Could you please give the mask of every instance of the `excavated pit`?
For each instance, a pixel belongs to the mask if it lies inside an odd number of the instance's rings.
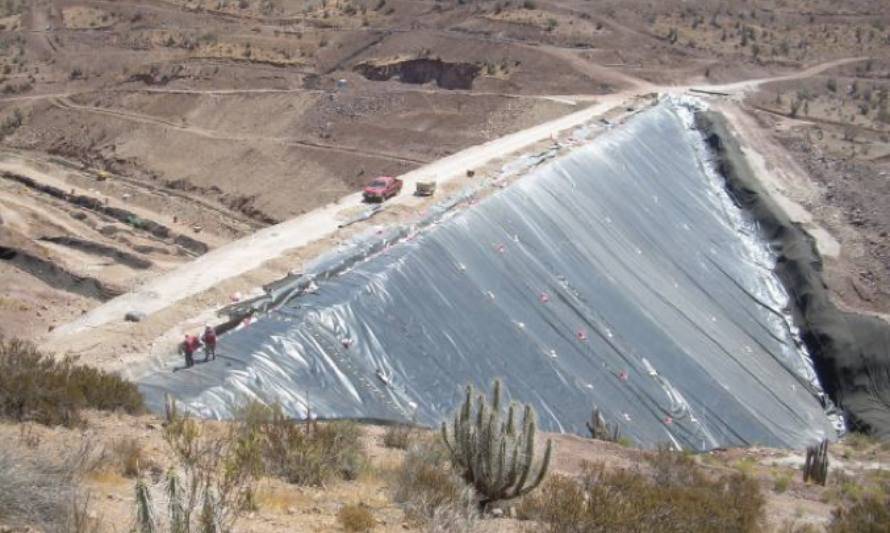
[[[369,62],[359,64],[353,69],[367,79],[374,81],[386,81],[394,78],[403,83],[416,84],[423,84],[434,82],[441,88],[454,90],[459,89],[466,90],[471,89],[475,80],[481,72],[481,66],[469,63],[454,63],[446,62],[436,58],[418,58],[407,60],[382,64]]]
[[[733,202],[688,109],[663,103],[562,157],[540,167],[510,187],[469,208],[449,211],[438,223],[393,245],[365,244],[366,256],[333,276],[319,275],[308,288],[258,319],[221,337],[218,361],[170,374],[174,359],[138,379],[149,404],[160,411],[169,392],[189,410],[205,417],[228,417],[249,399],[280,403],[291,416],[304,417],[309,407],[318,416],[408,421],[435,425],[459,404],[466,383],[486,388],[495,377],[503,380],[512,399],[533,404],[543,429],[583,434],[593,404],[635,442],[649,447],[665,441],[696,450],[754,444],[797,447],[836,436],[838,419],[831,416],[811,361],[790,315],[793,304],[775,272],[776,261],[755,222]]]

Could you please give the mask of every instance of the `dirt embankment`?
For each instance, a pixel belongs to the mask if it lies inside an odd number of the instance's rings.
[[[822,386],[846,415],[848,426],[884,437],[890,436],[890,324],[876,317],[842,310],[832,301],[831,294],[822,277],[822,260],[817,251],[813,238],[790,220],[754,176],[737,142],[731,135],[722,117],[711,112],[698,115],[699,126],[708,133],[708,143],[718,158],[720,170],[734,199],[757,220],[765,238],[770,242],[778,257],[776,271],[792,298],[792,313],[812,358]]]

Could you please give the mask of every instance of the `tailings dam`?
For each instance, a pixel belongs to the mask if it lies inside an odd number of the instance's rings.
[[[837,433],[809,355],[791,318],[789,297],[775,270],[776,261],[754,222],[731,198],[689,109],[665,101],[558,158],[540,165],[510,186],[472,205],[452,209],[429,225],[324,279],[220,339],[218,361],[175,372],[155,370],[139,380],[150,403],[159,408],[168,392],[190,410],[206,417],[226,417],[251,398],[280,403],[292,416],[305,416],[308,404],[317,416],[410,421],[434,426],[459,404],[466,384],[487,388],[495,377],[502,379],[512,399],[533,404],[543,430],[583,433],[594,404],[629,437],[643,446],[667,441],[693,450],[736,445],[802,446]]]

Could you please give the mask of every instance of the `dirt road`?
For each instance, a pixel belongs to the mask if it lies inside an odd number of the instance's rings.
[[[210,288],[227,279],[237,276],[257,267],[291,249],[297,248],[330,235],[338,229],[341,211],[361,203],[361,193],[355,193],[307,214],[262,230],[251,236],[229,243],[147,283],[136,291],[118,297],[91,311],[75,321],[56,328],[52,337],[56,339],[121,319],[127,312],[135,310],[150,314]],[[467,149],[403,175],[405,190],[413,190],[417,181],[435,179],[440,185],[496,158],[513,153],[568,129],[583,124],[643,92],[636,90],[602,97],[594,104],[570,115]],[[407,194],[390,201],[388,205],[413,202],[413,198]]]
[[[251,270],[292,250],[332,235],[339,227],[342,212],[359,204],[361,200],[360,193],[354,193],[314,211],[260,231],[253,235],[227,244],[146,283],[136,291],[122,295],[96,308],[74,321],[56,328],[49,340],[55,345],[66,336],[93,329],[114,321],[120,321],[128,311],[140,311],[149,315]],[[591,121],[610,109],[651,91],[653,86],[642,84],[636,88],[598,98],[595,103],[579,111],[462,151],[403,175],[405,190],[412,191],[417,181],[435,179],[440,185],[497,158],[514,153],[559,133]],[[840,65],[864,59],[849,58],[813,66],[794,75],[760,79],[719,86],[703,87],[710,91],[732,93],[743,92],[764,83],[811,76]],[[654,87],[664,94],[682,94],[692,87]],[[417,202],[407,194],[388,202],[388,206]]]
[[[749,80],[721,85],[715,85],[691,87],[691,88],[708,91],[727,93],[740,96],[747,92],[753,91],[762,85],[769,83],[798,80],[815,76],[833,68],[847,64],[857,62],[868,60],[870,57],[855,57],[851,58],[844,58],[815,65],[795,73],[787,75]]]

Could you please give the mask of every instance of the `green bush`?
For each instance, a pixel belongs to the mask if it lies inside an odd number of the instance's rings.
[[[342,479],[351,480],[356,478],[367,459],[362,440],[362,430],[355,422],[339,421],[320,423],[313,421],[303,423],[287,418],[279,406],[269,407],[256,403],[251,403],[240,412],[239,420],[243,431],[256,434],[260,441],[260,451],[265,472],[294,484],[320,486],[332,479]]]
[[[91,408],[109,411],[120,409],[130,413],[143,412],[143,400],[135,385],[115,375],[90,367],[75,364],[72,358],[57,360],[51,356],[41,353],[33,344],[16,339],[8,340],[0,338],[0,417],[20,421],[32,421],[48,425],[74,426],[80,423],[80,409]]]
[[[661,457],[654,479],[638,471],[624,470],[607,471],[603,465],[585,465],[580,482],[564,476],[552,476],[536,495],[524,498],[517,509],[520,518],[540,521],[552,532],[598,531],[725,532],[752,532],[760,530],[765,502],[756,481],[740,474],[728,475],[712,480],[686,461]]]

